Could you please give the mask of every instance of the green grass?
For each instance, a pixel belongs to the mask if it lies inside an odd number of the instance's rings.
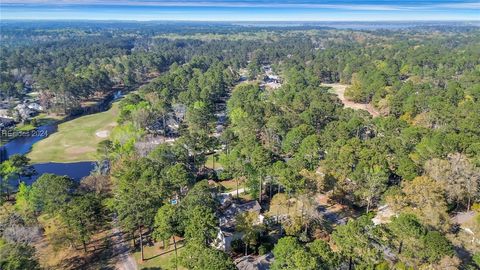
[[[219,181],[218,183],[223,186],[225,187],[225,192],[229,192],[235,190],[236,190],[237,184],[235,180],[236,179],[231,179],[233,180],[229,180]],[[243,188],[243,183],[241,182],[239,182],[239,188]]]
[[[36,129],[34,128],[36,127],[31,124],[24,124],[22,125],[17,125],[15,128],[15,130],[20,131],[30,131],[34,129]]]
[[[211,169],[216,168],[214,169],[219,169],[223,168],[220,162],[219,161],[219,153],[215,154],[215,167],[213,162],[214,154],[208,155],[205,164],[206,167]]]
[[[47,138],[33,145],[32,151],[28,155],[32,163],[51,162],[67,162],[90,161],[95,160],[97,146],[99,142],[108,138],[97,136],[96,132],[103,131],[110,132],[116,124],[116,119],[118,115],[118,103],[114,103],[108,111],[103,112],[80,117],[76,119],[60,124],[57,131]]]
[[[141,258],[140,250],[138,250],[132,254],[135,259],[139,270],[140,269],[154,269],[171,270],[175,269],[175,253],[172,245],[166,252],[160,248],[158,242],[153,246],[144,246],[144,257],[145,259],[142,263]],[[177,250],[178,256],[183,252],[183,247],[179,247]],[[179,265],[177,269],[183,270],[187,270]]]
[[[288,206],[287,199],[287,195],[283,193],[279,193],[279,194],[274,195],[270,204],[270,208],[269,211],[264,215],[272,217],[278,215],[276,214],[283,215],[289,214],[291,215],[299,211],[300,207],[298,202],[294,199],[290,199],[290,206]]]
[[[39,126],[45,125],[52,124],[56,122],[61,121],[65,119],[65,116],[54,115],[50,115],[45,113],[41,113],[33,118],[36,122],[35,126],[31,123],[22,124],[18,124],[15,129],[19,131],[30,131],[34,129]]]

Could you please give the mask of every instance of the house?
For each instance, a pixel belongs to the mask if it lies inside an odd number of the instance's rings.
[[[29,108],[28,104],[24,103],[22,104],[18,104],[14,109],[17,111],[20,118],[20,119],[25,120],[30,118],[34,116],[39,113],[37,111],[30,108]]]
[[[247,212],[255,212],[259,214],[259,217],[256,223],[257,224],[263,223],[264,217],[260,214],[261,208],[259,202],[255,200],[245,203],[241,204],[233,203],[222,211],[219,216],[219,231],[216,238],[212,244],[216,248],[226,252],[230,251],[231,247],[231,243],[233,240],[240,239],[242,235],[235,230],[236,221],[236,217],[240,214]]]
[[[146,127],[146,130],[151,133],[156,134],[163,134],[168,137],[172,137],[176,135],[179,127],[180,123],[174,116],[170,115],[166,117],[165,118],[165,122],[163,118],[159,118],[157,119],[151,124]],[[164,126],[165,123],[165,127]]]
[[[279,76],[275,75],[268,75],[264,78],[265,82],[270,83],[275,83],[279,84],[280,83],[280,79]]]
[[[5,118],[11,118],[10,114],[10,110],[11,106],[9,103],[5,102],[1,102],[0,105],[0,117]]]
[[[220,205],[220,209],[223,210],[227,209],[233,202],[232,195],[228,193],[220,193],[216,198],[218,202],[219,200]],[[211,181],[214,183],[216,183],[212,180],[208,180]]]
[[[175,117],[171,116],[173,117],[168,117],[167,121],[166,119],[166,124],[168,132],[168,133],[172,134],[176,134],[178,130],[180,125],[180,121]]]
[[[268,270],[274,259],[273,253],[269,253],[262,256],[255,257],[248,255],[250,256],[244,256],[237,259],[234,262],[238,270]]]
[[[162,119],[157,119],[151,124],[146,127],[146,130],[151,133],[157,134],[158,133],[162,133],[164,132],[164,128],[163,121]]]
[[[222,251],[227,252],[231,250],[231,242],[236,239],[240,239],[241,237],[240,233],[235,232],[235,228],[231,227],[220,227],[219,232],[218,230],[217,236],[212,245],[215,248]]]
[[[12,119],[8,118],[0,117],[0,130],[6,129],[15,125],[15,123]]]
[[[173,111],[175,116],[178,121],[182,121],[184,118],[186,114],[186,110],[187,110],[186,106],[182,104],[173,104],[172,107]]]
[[[43,107],[37,103],[33,102],[29,104],[28,103],[27,107],[32,110],[39,112],[42,112],[43,111]]]

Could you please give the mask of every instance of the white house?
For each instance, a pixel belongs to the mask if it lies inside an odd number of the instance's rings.
[[[33,103],[28,104],[28,108],[35,111],[40,112],[44,111],[43,110],[43,107],[37,103],[33,102]]]

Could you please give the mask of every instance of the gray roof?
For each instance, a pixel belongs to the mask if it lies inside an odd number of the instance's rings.
[[[0,124],[7,125],[11,125],[15,123],[13,119],[8,118],[0,117]]]
[[[235,262],[237,269],[242,270],[266,270],[270,269],[270,264],[274,261],[274,257],[272,253],[268,253],[268,254],[261,256],[257,257],[249,256],[245,256],[235,260]]]
[[[220,226],[223,232],[224,231],[229,231],[234,228],[236,220],[236,216],[242,213],[246,212],[250,212],[254,211],[259,213],[261,209],[261,207],[259,203],[256,200],[242,204],[240,204],[232,203],[231,206],[224,210],[220,215]]]

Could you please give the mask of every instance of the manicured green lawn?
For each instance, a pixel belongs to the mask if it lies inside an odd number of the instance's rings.
[[[137,263],[138,269],[150,269],[175,270],[175,253],[172,245],[167,251],[160,248],[158,242],[153,246],[144,246],[144,253],[145,261],[141,262],[141,255],[139,250],[133,253],[133,258],[134,257]],[[178,256],[183,252],[183,247],[177,248]],[[184,270],[185,268],[179,265],[177,269]]]
[[[114,103],[110,109],[104,112],[83,116],[73,120],[60,124],[57,131],[45,139],[33,145],[32,151],[27,155],[32,161],[32,163],[51,162],[67,162],[90,161],[95,160],[97,146],[100,141],[107,139],[110,132],[116,125],[116,121],[118,114],[118,103]]]

